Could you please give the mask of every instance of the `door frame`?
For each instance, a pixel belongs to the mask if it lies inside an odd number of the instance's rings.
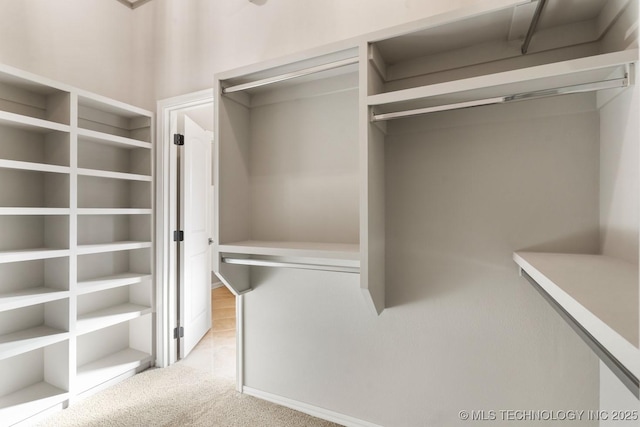
[[[155,227],[156,239],[155,270],[156,278],[156,366],[163,368],[171,365],[177,361],[177,341],[173,337],[173,331],[177,324],[177,288],[175,267],[177,262],[176,246],[173,242],[173,226],[177,219],[176,209],[177,203],[177,186],[174,178],[177,172],[177,147],[173,144],[171,132],[171,114],[186,109],[213,104],[215,110],[213,89],[206,89],[157,101],[157,139],[155,162],[156,187],[155,196],[156,223]],[[243,326],[243,296],[236,296],[236,375],[237,389],[242,392],[243,354],[242,338]],[[217,141],[214,141],[214,153]]]

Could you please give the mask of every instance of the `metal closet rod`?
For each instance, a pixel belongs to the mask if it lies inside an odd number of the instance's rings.
[[[555,96],[568,94],[588,92],[606,89],[621,88],[628,87],[629,83],[628,72],[625,77],[595,82],[529,92],[506,96],[495,97],[456,103],[440,105],[436,106],[388,113],[372,114],[371,121],[374,122],[383,121],[407,117],[437,112],[497,104]]]
[[[361,270],[357,267],[341,266],[314,264],[287,262],[242,258],[223,257],[220,260],[224,263],[229,264],[253,266],[302,269],[338,272],[359,274]]]
[[[297,78],[329,70],[346,66],[357,63],[359,61],[358,57],[354,57],[307,68],[251,82],[227,87],[222,89],[223,94],[236,92],[246,90],[271,84]]]

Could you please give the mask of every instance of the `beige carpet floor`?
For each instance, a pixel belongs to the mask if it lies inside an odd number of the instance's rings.
[[[221,426],[292,427],[339,426],[336,424],[318,419],[305,414],[236,392],[233,380],[205,375],[199,370],[180,363],[164,369],[151,369],[126,380],[112,387],[76,403],[65,410],[53,415],[40,424],[39,427],[87,426],[131,427],[136,426],[146,427],[163,426]]]

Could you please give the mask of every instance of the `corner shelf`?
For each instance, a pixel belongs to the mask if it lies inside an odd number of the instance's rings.
[[[602,255],[520,252],[516,252],[513,259],[527,275],[563,310],[603,349],[635,377],[637,393],[637,380],[640,376],[640,354],[638,267],[633,263]]]

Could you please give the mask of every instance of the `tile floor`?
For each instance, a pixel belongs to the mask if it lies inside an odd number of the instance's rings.
[[[235,369],[236,363],[236,343],[235,338],[236,328],[235,297],[225,286],[211,290],[212,316],[212,327],[182,363],[202,370],[214,376],[235,379],[236,375]]]

